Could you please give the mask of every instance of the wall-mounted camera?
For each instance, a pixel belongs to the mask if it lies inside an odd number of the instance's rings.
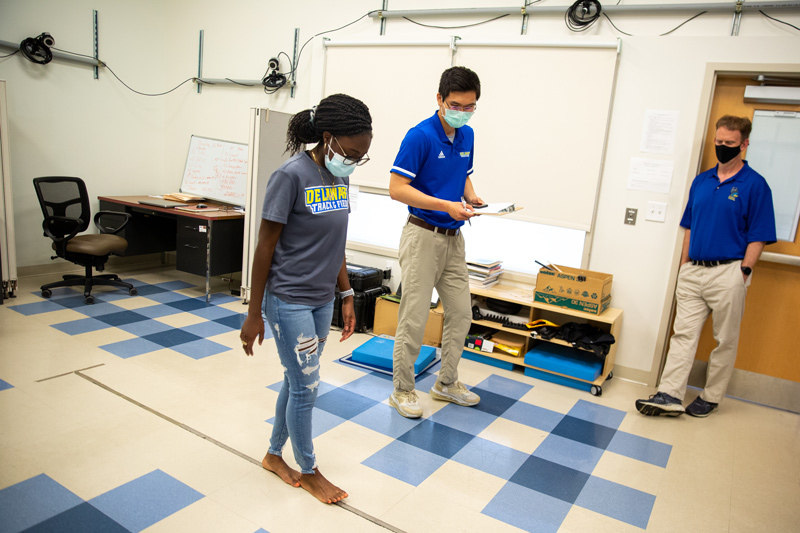
[[[280,66],[279,60],[276,58],[271,58],[268,63],[268,68],[271,70],[278,70]]]
[[[39,64],[48,64],[52,59],[52,53],[50,47],[54,46],[55,41],[51,34],[44,32],[38,36],[24,39],[20,44],[20,50],[25,58],[32,62]]]

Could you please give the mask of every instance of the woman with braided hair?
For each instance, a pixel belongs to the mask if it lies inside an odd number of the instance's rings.
[[[277,400],[274,424],[269,449],[261,464],[292,486],[303,488],[325,503],[337,503],[348,494],[324,478],[317,467],[312,440],[311,418],[320,383],[319,363],[332,320],[335,285],[341,290],[344,326],[340,342],[352,336],[355,325],[353,297],[346,270],[345,249],[349,209],[349,176],[355,168],[369,160],[367,154],[372,138],[371,116],[367,107],[361,101],[341,93],[324,98],[317,106],[293,115],[287,130],[287,150],[294,155],[272,174],[268,183],[262,213],[262,219],[252,269],[251,297],[247,316],[240,335],[245,354],[252,355],[255,341],[262,344],[267,321],[273,333],[280,361],[284,369],[284,381]],[[300,472],[289,467],[282,457],[282,450],[289,436]],[[305,145],[314,143],[315,147],[304,151]]]

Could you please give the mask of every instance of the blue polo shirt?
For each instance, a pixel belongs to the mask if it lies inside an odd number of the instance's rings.
[[[474,132],[471,127],[465,126],[456,129],[452,144],[445,133],[437,112],[408,131],[402,142],[391,171],[412,180],[411,186],[428,195],[444,200],[460,202],[463,197],[466,179],[473,171]],[[435,226],[442,228],[459,228],[464,222],[455,220],[446,212],[421,209],[409,206],[409,212]]]
[[[689,252],[689,257],[694,260],[708,260],[743,259],[748,244],[752,242],[764,242],[770,244],[776,241],[776,229],[771,190],[765,179],[744,161],[744,166],[737,174],[721,183],[717,175],[717,167],[707,170],[696,177],[691,187],[689,198],[680,226],[691,230]]]

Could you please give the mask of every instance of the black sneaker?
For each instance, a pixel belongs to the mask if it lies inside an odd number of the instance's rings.
[[[696,417],[706,417],[718,408],[718,403],[707,402],[699,396],[688,406],[687,406],[685,411],[690,415]]]
[[[680,400],[662,392],[658,392],[646,400],[637,400],[635,403],[637,410],[641,413],[648,416],[656,416],[660,415],[669,416],[679,416],[685,412]]]

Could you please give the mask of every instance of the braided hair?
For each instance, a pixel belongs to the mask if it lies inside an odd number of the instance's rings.
[[[325,98],[313,109],[308,109],[295,114],[290,120],[287,132],[287,151],[293,155],[301,151],[305,144],[318,143],[323,140],[323,132],[329,132],[335,136],[352,136],[372,131],[372,120],[367,106],[359,100],[344,94],[335,94]]]

